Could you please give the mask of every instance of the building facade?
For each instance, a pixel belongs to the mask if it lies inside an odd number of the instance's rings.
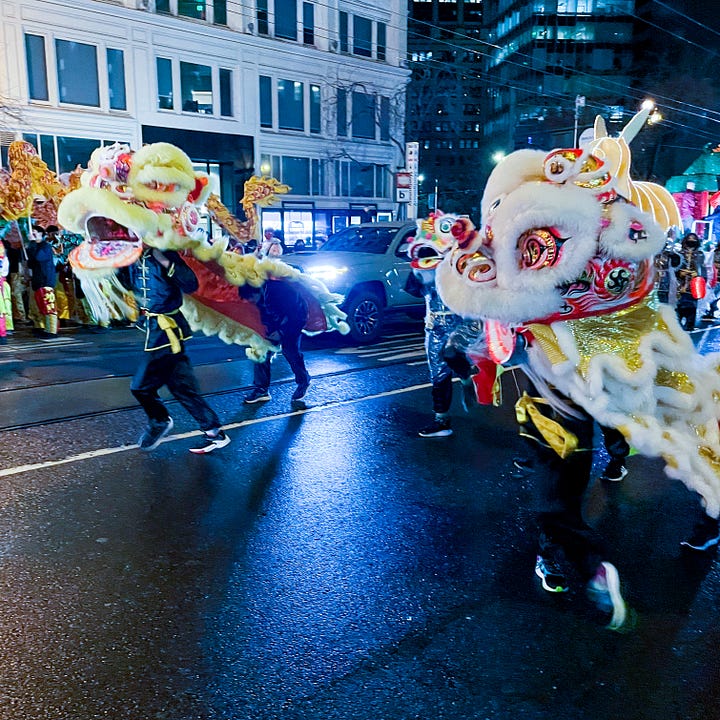
[[[229,208],[238,210],[244,181],[252,174],[270,174],[292,187],[276,206],[263,211],[263,225],[284,231],[286,243],[329,234],[368,215],[395,216],[393,173],[402,165],[406,40],[406,7],[397,0],[346,1],[266,0],[0,0],[0,102],[4,111],[0,123],[0,145],[4,150],[12,139],[23,137],[32,141],[50,168],[61,174],[85,165],[94,147],[119,141],[136,148],[147,142],[168,141],[184,149],[200,169],[210,172],[214,188]]]
[[[483,56],[480,40],[482,29],[482,3],[478,0],[409,0],[408,17],[408,55],[412,78],[408,88],[406,136],[409,141],[417,141],[419,145],[419,172],[424,179],[419,188],[421,214],[437,206],[445,212],[474,213],[478,208],[482,188],[478,183],[475,169],[483,148],[483,103],[486,91],[482,76]]]

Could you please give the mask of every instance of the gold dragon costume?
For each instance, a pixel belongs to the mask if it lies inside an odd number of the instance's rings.
[[[716,519],[720,513],[720,380],[718,355],[701,356],[679,324],[673,308],[657,303],[653,290],[653,258],[664,246],[667,228],[682,225],[672,196],[657,184],[631,181],[629,143],[645,122],[650,110],[637,113],[617,139],[608,137],[601,119],[595,123],[595,139],[584,148],[550,151],[519,150],[509,155],[491,173],[482,199],[482,226],[479,237],[470,243],[457,243],[438,270],[437,284],[445,304],[461,315],[484,319],[488,354],[497,362],[507,362],[520,335],[531,336],[526,363],[536,384],[553,401],[549,386],[555,387],[603,425],[618,429],[640,454],[664,459],[666,473],[700,495],[708,515]],[[554,439],[558,453],[566,452],[573,441],[560,430]],[[540,415],[537,405],[526,399],[521,410]],[[547,427],[548,439],[558,429]]]
[[[281,261],[228,251],[227,241],[211,243],[202,229],[201,206],[205,206],[211,214],[238,243],[247,242],[257,230],[256,205],[272,204],[276,194],[289,190],[271,178],[251,178],[246,185],[246,195],[243,201],[249,219],[244,223],[237,220],[210,191],[208,175],[194,170],[190,159],[180,148],[167,143],[153,143],[133,152],[128,145],[116,144],[95,150],[80,180],[80,187],[67,194],[59,206],[58,222],[67,229],[84,235],[86,240],[70,253],[70,261],[96,316],[101,319],[135,318],[137,311],[133,297],[123,285],[116,270],[136,262],[145,246],[181,252],[185,261],[196,274],[200,286],[197,292],[185,296],[182,311],[193,330],[220,337],[223,341],[247,346],[246,354],[257,362],[276,348],[268,341],[256,307],[239,298],[237,288],[247,283],[257,287],[270,278],[296,283],[308,301],[310,312],[305,331],[310,334],[335,329],[347,333],[348,328],[338,304],[343,298],[329,292],[322,283],[308,277]]]

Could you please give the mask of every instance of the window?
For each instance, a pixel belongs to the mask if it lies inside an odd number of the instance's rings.
[[[347,92],[342,89],[337,89],[337,136],[346,137],[348,133],[347,130]]]
[[[348,12],[340,11],[339,16],[339,48],[341,52],[347,53],[349,49],[348,16]]]
[[[256,14],[257,26],[257,30],[260,35],[269,35],[269,22],[268,5],[267,0],[257,0],[257,10]]]
[[[366,57],[372,57],[372,22],[368,19],[355,15],[353,17],[353,54]]]
[[[220,95],[220,115],[224,117],[233,117],[232,99],[232,71],[230,70],[221,68],[219,71]]]
[[[314,4],[307,2],[303,2],[303,43],[309,45],[314,45]]]
[[[293,130],[304,130],[304,120],[303,83],[295,81],[283,80],[278,80],[278,126],[280,129]]]
[[[311,195],[320,195],[324,194],[325,176],[325,164],[319,160],[313,159],[311,162]]]
[[[156,58],[157,84],[157,91],[158,109],[173,109],[174,105],[173,94],[172,65],[170,59],[162,58]]]
[[[180,62],[180,71],[182,106],[183,111],[206,114],[213,114],[212,82],[211,68],[207,66],[184,62]]]
[[[310,132],[318,134],[321,133],[321,91],[319,85],[310,85]]]
[[[380,97],[380,113],[379,117],[380,139],[382,141],[388,141],[390,138],[390,102],[388,97]]]
[[[259,76],[259,83],[260,109],[260,123],[261,127],[269,128],[273,128],[272,95],[272,81],[270,77],[264,76]]]
[[[275,36],[281,38],[297,40],[297,0],[275,0]]]
[[[97,66],[96,46],[64,40],[56,40],[57,72],[60,102],[89,106],[99,107],[99,88]]]
[[[206,4],[205,0],[178,0],[178,15],[198,19],[205,19],[206,15]]]
[[[306,195],[310,194],[310,163],[309,158],[305,158],[282,156],[282,182],[291,186],[293,194],[302,195]]]
[[[51,171],[57,172],[57,166],[55,154],[54,136],[40,135],[40,155],[43,160]],[[87,165],[86,161],[83,166]]]
[[[368,94],[357,92],[352,92],[352,121],[351,125],[353,138],[360,138],[375,139],[375,97]]]
[[[124,51],[115,49],[107,49],[107,64],[109,95],[109,103],[111,109],[122,110],[127,110],[124,64]]]
[[[83,167],[87,166],[88,160],[92,152],[102,144],[101,140],[57,136],[58,173],[72,172],[78,164]]]
[[[29,95],[30,99],[39,100],[49,100],[47,76],[47,71],[44,38],[43,36],[25,34],[25,42]]]
[[[376,45],[376,56],[378,60],[385,61],[386,59],[386,23],[378,22],[376,26],[376,34],[377,38]]]
[[[214,14],[213,15],[213,23],[220,25],[227,25],[227,0],[214,0],[213,7]]]
[[[161,13],[165,13],[170,14],[170,0],[156,0],[156,12]]]

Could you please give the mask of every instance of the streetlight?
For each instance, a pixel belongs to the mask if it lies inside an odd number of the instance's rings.
[[[506,155],[504,151],[499,150],[492,154],[492,161],[496,164],[500,163],[505,157]]]

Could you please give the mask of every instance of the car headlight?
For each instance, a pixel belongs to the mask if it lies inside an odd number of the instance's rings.
[[[342,276],[348,272],[349,268],[347,266],[319,265],[311,268],[307,268],[307,274],[323,282],[333,282],[338,280]]]

